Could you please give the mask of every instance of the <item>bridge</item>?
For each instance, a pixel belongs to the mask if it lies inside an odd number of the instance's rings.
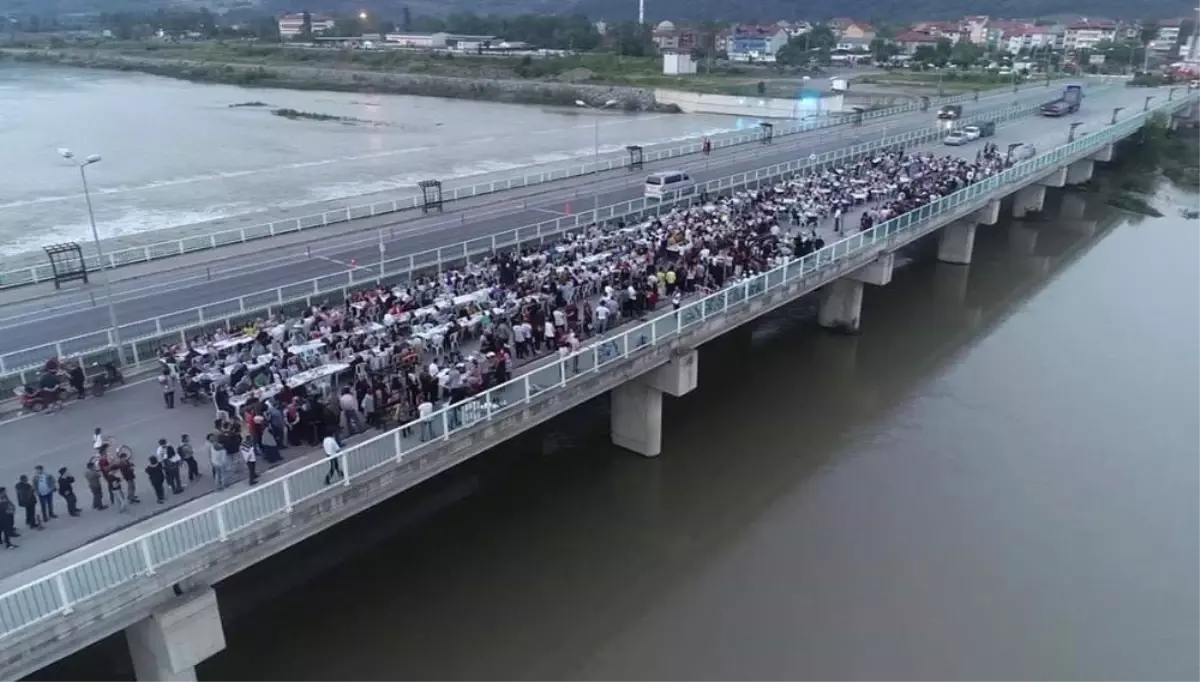
[[[0,389],[32,380],[46,357],[85,355],[89,361],[115,361],[132,367],[153,356],[163,343],[174,343],[196,333],[253,318],[267,310],[293,312],[315,302],[339,300],[350,289],[378,279],[387,282],[402,281],[418,273],[459,266],[468,259],[541,241],[595,222],[665,210],[671,207],[642,199],[642,173],[632,175],[623,168],[613,175],[580,177],[578,185],[492,201],[484,208],[454,217],[436,216],[398,224],[393,214],[366,215],[344,224],[339,234],[336,227],[283,233],[220,249],[217,256],[208,251],[188,251],[187,239],[171,243],[162,253],[188,253],[119,268],[114,289],[115,329],[104,306],[90,291],[65,292],[49,298],[47,285],[7,291],[0,301],[11,301],[0,338]],[[727,147],[725,153],[681,162],[677,155],[662,163],[688,171],[714,192],[812,165],[825,166],[866,152],[877,141],[855,145],[854,141],[876,137],[898,144],[920,143],[941,137],[929,113],[902,108],[900,114],[858,126],[837,126],[800,133],[765,144]],[[1048,96],[1046,88],[1036,87],[1019,93],[994,94],[967,108],[967,119],[1003,122],[1027,115]],[[264,255],[264,243],[273,245],[269,255]],[[1112,85],[1092,88],[1096,95]]]
[[[571,356],[537,363],[512,381],[435,413],[430,420],[433,438],[423,442],[397,428],[347,449],[339,455],[347,475],[333,489],[324,485],[326,462],[317,461],[247,490],[209,496],[97,541],[71,554],[69,563],[49,562],[8,578],[0,602],[1,675],[18,678],[107,635],[125,629],[139,679],[189,679],[197,663],[225,646],[213,583],[482,452],[508,438],[604,393],[611,393],[613,443],[648,457],[660,454],[663,394],[682,396],[698,385],[698,346],[813,291],[823,291],[819,323],[848,333],[859,330],[863,286],[887,286],[898,249],[940,230],[939,260],[969,265],[976,229],[998,221],[1002,199],[1018,215],[1041,207],[1047,187],[1061,187],[1089,180],[1095,162],[1112,160],[1114,143],[1136,132],[1154,114],[1194,105],[1197,95],[1121,89],[1090,96],[1080,117],[1087,133],[1071,139],[1067,121],[1032,118],[1030,112],[1009,111],[994,141],[1002,147],[1019,141],[1047,151],[982,182],[752,278],[610,334]],[[937,131],[916,130],[811,157],[707,181],[714,194],[772,182],[787,174],[859,157],[896,144],[937,145]],[[639,216],[662,209],[635,202],[598,209],[608,216]],[[457,263],[472,256],[472,247],[462,246]],[[1117,121],[1111,110],[1122,105],[1128,113]]]

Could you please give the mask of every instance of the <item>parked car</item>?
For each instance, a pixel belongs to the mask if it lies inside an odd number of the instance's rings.
[[[980,130],[980,137],[984,138],[994,136],[996,129],[996,124],[992,121],[984,121],[976,125]]]
[[[967,144],[970,141],[966,134],[961,130],[954,130],[947,135],[944,139],[944,144],[951,146],[959,146]]]
[[[968,141],[973,141],[979,139],[982,133],[981,129],[975,125],[970,125],[963,128],[961,132],[966,137]]]

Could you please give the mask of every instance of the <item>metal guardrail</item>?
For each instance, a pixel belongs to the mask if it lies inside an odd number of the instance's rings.
[[[49,357],[69,357],[102,353],[88,360],[116,360],[124,364],[136,364],[154,357],[164,343],[185,342],[200,332],[223,328],[269,311],[296,312],[317,302],[341,303],[353,290],[377,281],[390,283],[410,278],[414,273],[460,267],[472,258],[542,240],[597,222],[666,212],[680,205],[680,201],[664,202],[642,198],[593,209],[454,244],[368,264],[339,272],[118,326],[121,343],[119,347],[110,328],[0,355],[0,377],[21,374],[21,382],[29,382],[25,372],[37,372]],[[945,134],[943,130],[932,127],[928,130],[914,131],[721,178],[706,182],[702,189],[712,194],[770,180],[788,173],[823,167],[856,158],[885,147],[926,143]],[[962,118],[963,124],[985,119],[1000,122],[1035,113],[1036,107],[1023,105]]]
[[[1084,156],[1137,130],[1150,115],[1194,98],[1167,103],[1021,163],[986,180],[780,266],[671,311],[469,399],[351,447],[338,454],[345,475],[339,485],[347,486],[379,469],[416,463],[407,476],[397,477],[407,489],[427,476],[420,458],[434,446],[512,412],[522,406],[534,404],[617,361],[626,360],[672,340],[706,320],[736,310],[768,292],[800,280],[806,284],[796,295],[840,277],[848,260],[873,255],[912,240],[928,220],[1010,194],[1013,186]],[[322,459],[84,560],[0,595],[0,639],[61,614],[69,614],[77,605],[145,575],[151,575],[172,562],[216,544],[267,519],[291,514],[297,506],[325,494],[331,487],[324,482],[330,464]]]
[[[421,208],[422,200],[420,194],[406,198],[376,202],[303,216],[150,244],[144,246],[113,250],[105,254],[106,267],[113,268],[140,263],[357,220]],[[532,186],[627,167],[628,156],[623,153],[607,155],[564,168],[533,173],[515,178],[473,184],[446,190],[445,201],[456,201],[498,192]],[[53,271],[50,265],[44,264],[0,272],[0,289],[34,284],[53,279]],[[701,141],[692,141],[679,145],[665,143],[644,151],[644,162],[648,163],[701,153]],[[835,119],[776,125],[773,133],[776,138],[847,124],[850,117],[843,116]],[[729,132],[710,137],[714,148],[723,148],[758,142],[763,138],[760,130],[749,132]],[[920,110],[920,104],[914,104],[863,112],[863,120],[876,119]],[[930,106],[968,101],[975,97],[974,92],[931,101]],[[99,270],[101,261],[96,253],[84,257],[84,263],[89,272]],[[998,96],[995,90],[986,95],[981,94],[981,101]]]

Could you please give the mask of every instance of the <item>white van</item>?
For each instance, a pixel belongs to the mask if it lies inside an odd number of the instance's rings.
[[[687,173],[682,171],[665,171],[652,174],[646,178],[644,197],[662,200],[692,194],[695,190],[695,184]]]

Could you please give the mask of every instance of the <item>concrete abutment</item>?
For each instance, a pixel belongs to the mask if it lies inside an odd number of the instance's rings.
[[[156,609],[146,618],[127,628],[125,634],[137,680],[144,682],[188,682],[196,680],[195,666],[224,649],[226,643],[215,591],[210,587],[204,587],[193,592],[187,593],[168,604]]]
[[[1073,163],[1068,167],[1067,174],[1067,185],[1078,185],[1087,182],[1092,179],[1094,168],[1094,160],[1090,159],[1082,159]]]
[[[613,444],[646,457],[656,457],[662,452],[662,406],[664,393],[677,397],[684,395],[695,389],[698,384],[698,351],[692,350],[673,358],[670,362],[616,388],[611,391],[610,437]]]
[[[1046,194],[1046,185],[1035,183],[1019,189],[1013,196],[1012,214],[1014,218],[1023,218],[1030,212],[1042,211]]]

